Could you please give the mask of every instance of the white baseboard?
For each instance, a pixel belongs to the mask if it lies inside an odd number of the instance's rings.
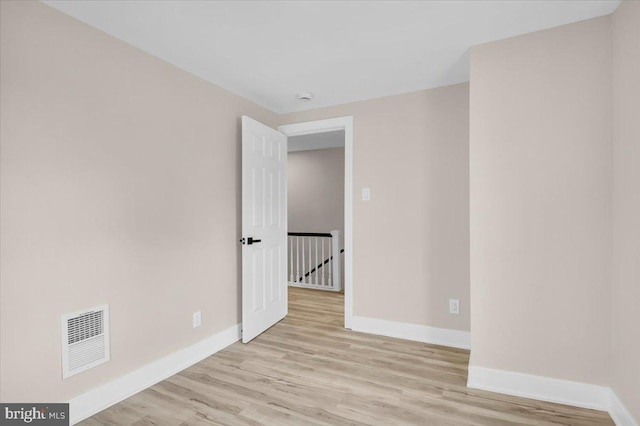
[[[115,380],[91,390],[68,401],[70,405],[70,423],[73,425],[135,394],[169,377],[219,351],[237,341],[241,338],[241,324],[237,324],[213,335],[208,338],[138,369]]]
[[[325,288],[319,285],[307,284],[304,283],[288,282],[288,286],[290,287],[294,287],[310,289],[318,290],[327,291],[337,292],[341,290],[340,288]]]
[[[639,426],[615,394],[609,387],[570,381],[482,367],[469,366],[467,387],[510,395],[579,407],[605,411],[609,413],[617,426]]]
[[[398,322],[358,316],[352,316],[351,329],[356,331],[410,340],[439,345],[465,349],[470,349],[470,333],[465,331],[446,329],[414,324]]]
[[[608,411],[617,426],[640,426],[615,393],[607,387],[481,367],[469,366],[468,387],[528,398],[580,407]],[[191,346],[176,352],[113,381],[71,399],[70,404],[70,424],[75,424],[153,385],[173,375],[236,342],[241,338],[241,324],[237,324]],[[470,334],[465,332],[363,317],[353,316],[352,330],[368,333],[466,349],[470,348]]]
[[[618,426],[640,426],[639,421],[633,417],[633,416],[627,409],[617,395],[612,389],[610,393],[609,413],[614,422]]]
[[[481,367],[469,366],[467,387],[517,396],[579,407],[607,411],[609,403],[609,388],[607,387],[526,374]]]

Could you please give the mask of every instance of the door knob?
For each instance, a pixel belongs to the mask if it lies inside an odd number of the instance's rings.
[[[251,245],[255,243],[261,242],[261,239],[255,239],[252,237],[248,237],[247,239],[243,238],[239,241],[244,245]]]

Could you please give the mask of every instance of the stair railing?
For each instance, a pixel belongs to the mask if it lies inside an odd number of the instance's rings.
[[[340,255],[345,250],[340,248],[340,233],[337,229],[328,233],[288,232],[289,285],[292,286],[334,291],[342,291],[342,272]]]

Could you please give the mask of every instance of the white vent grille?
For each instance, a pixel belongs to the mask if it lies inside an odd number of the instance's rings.
[[[108,361],[109,357],[109,316],[108,305],[104,305],[74,313],[62,315],[62,345],[63,379]]]

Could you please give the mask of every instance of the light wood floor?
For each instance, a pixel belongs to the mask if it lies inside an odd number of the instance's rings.
[[[84,421],[84,425],[312,425],[399,425],[406,424],[429,425],[614,425],[607,413],[512,397],[466,388],[468,351],[354,332],[343,329],[343,295],[334,293],[292,288],[289,292],[289,316],[248,344],[237,343],[170,378]]]

